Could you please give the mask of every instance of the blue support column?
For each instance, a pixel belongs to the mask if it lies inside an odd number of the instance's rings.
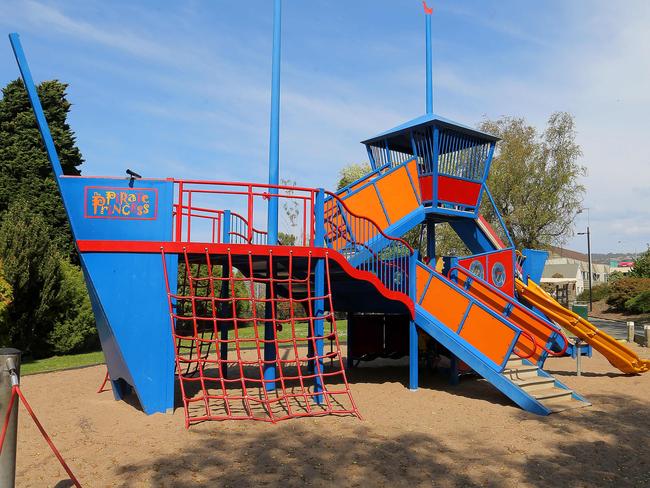
[[[322,374],[324,365],[322,357],[324,353],[324,320],[322,318],[314,320],[315,354],[317,358],[315,366],[316,370],[316,375],[314,387],[314,392],[318,393],[314,398],[317,404],[321,404],[323,400],[322,392],[324,387]],[[316,196],[315,207],[315,246],[324,246],[324,190],[320,188]],[[322,259],[318,259],[315,266],[314,287],[314,297],[322,297],[325,295],[325,261]],[[321,318],[325,313],[325,302],[323,298],[317,298],[314,302],[314,315]]]
[[[427,240],[427,256],[431,262],[429,264],[433,267],[435,267],[436,252],[435,231],[435,224],[433,220],[427,218],[426,222]]]
[[[409,326],[409,389],[413,391],[417,390],[419,382],[418,373],[419,360],[418,355],[418,333],[415,321],[411,318]],[[409,257],[409,297],[417,304],[416,275],[416,269],[418,257],[417,251],[415,251],[413,255]]]
[[[272,61],[271,117],[270,126],[269,167],[269,185],[279,185],[279,130],[280,108],[280,83],[281,41],[281,0],[274,0],[273,44]],[[278,198],[270,196],[268,206],[268,245],[276,245],[278,237]],[[277,195],[278,191],[276,187],[269,190],[270,195]]]
[[[279,185],[279,126],[280,104],[280,67],[281,35],[281,0],[274,0],[273,46],[272,63],[271,119],[270,124],[269,167],[269,185]],[[264,378],[267,391],[275,390],[276,367],[275,362],[277,358],[274,342],[275,338],[275,325],[271,319],[273,315],[272,303],[267,302],[265,310]],[[269,199],[267,225],[269,245],[277,245],[278,239],[278,198],[273,196],[278,194],[277,188],[270,188],[268,193],[272,194]],[[270,299],[270,288],[267,284],[266,298]],[[269,273],[274,272],[269,268]]]

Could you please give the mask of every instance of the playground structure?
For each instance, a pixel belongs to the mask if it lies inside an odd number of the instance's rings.
[[[348,312],[348,363],[380,356],[409,354],[409,388],[417,389],[422,342],[449,358],[453,375],[459,370],[476,372],[526,411],[543,415],[589,403],[543,369],[546,358],[565,354],[570,345],[563,328],[585,340],[626,374],[650,370],[649,363],[556,303],[537,287],[546,255],[529,249],[517,253],[486,184],[498,138],[433,114],[430,75],[430,14],[427,10],[427,113],[364,141],[372,171],[339,191],[258,183],[140,178],[137,174],[113,178],[64,175],[17,34],[9,36],[68,215],[86,279],[115,398],[120,399],[133,390],[146,414],[173,410],[177,377],[187,425],[203,420],[250,419],[270,421],[327,414],[360,415],[349,389],[337,325],[337,313]],[[472,255],[436,260],[435,229],[439,224],[450,224]],[[267,217],[285,204],[294,209],[293,245],[278,244],[278,223]],[[409,230],[426,227],[427,244],[425,257],[402,238]],[[482,215],[486,208],[494,218],[491,222]]]

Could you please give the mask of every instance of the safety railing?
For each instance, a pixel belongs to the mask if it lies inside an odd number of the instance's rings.
[[[454,272],[462,274],[467,278],[480,284],[488,290],[506,301],[511,310],[515,309],[519,312],[527,316],[540,326],[550,331],[549,337],[553,334],[558,334],[562,339],[564,345],[562,351],[554,351],[545,346],[547,344],[540,344],[529,331],[521,331],[526,332],[525,336],[531,341],[534,349],[538,348],[542,350],[550,356],[562,356],[566,352],[569,342],[561,328],[558,327],[543,319],[511,297],[486,281],[478,277],[466,269],[460,266],[453,266],[448,272],[448,278],[452,281]],[[508,314],[505,310],[499,311],[503,317],[507,319],[513,314]]]
[[[328,246],[344,255],[350,263],[358,269],[374,273],[389,290],[409,294],[409,268],[410,260],[414,255],[414,250],[407,242],[401,239],[392,237],[384,233],[380,226],[370,219],[356,214],[349,209],[343,200],[333,193],[327,191],[328,198],[325,202],[324,214],[325,230],[325,239]]]
[[[267,218],[267,207],[271,199],[277,199],[281,217],[278,224],[279,232],[293,236],[295,245],[310,246],[314,245],[315,227],[315,197],[318,189],[279,185],[191,180],[174,180],[175,186],[174,221],[174,241],[179,242],[199,242],[245,244],[259,245],[268,243]]]

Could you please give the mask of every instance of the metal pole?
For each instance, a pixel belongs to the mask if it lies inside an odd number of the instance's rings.
[[[269,185],[279,185],[279,126],[280,104],[280,88],[281,34],[281,0],[274,0],[274,7],[273,36],[272,71],[271,109],[270,132],[269,161]],[[278,198],[271,196],[269,199],[268,210],[268,245],[276,245],[278,238]],[[278,192],[277,188],[270,188],[269,193],[276,196]]]
[[[576,370],[577,376],[581,376],[581,361],[582,351],[581,347],[582,343],[581,339],[577,338],[574,343],[574,347],[576,354]]]
[[[13,391],[12,387],[19,382],[21,351],[11,348],[0,348],[0,419],[5,419]],[[13,488],[15,484],[16,453],[18,408],[19,403],[18,399],[15,399],[10,417],[5,439],[0,456],[0,486],[9,488]]]
[[[592,260],[590,244],[590,229],[587,225],[587,233],[588,255],[588,260],[589,282],[589,312],[593,311],[592,298]]]
[[[280,65],[281,31],[281,0],[274,0],[274,7],[272,73],[271,108],[269,159],[269,185],[279,185],[279,124],[280,102]],[[264,376],[266,391],[273,391],[275,387],[276,369],[275,367],[276,353],[274,342],[275,338],[275,324],[272,320],[273,313],[272,308],[274,304],[268,300],[265,307],[265,315]],[[278,188],[269,188],[269,195],[267,223],[267,244],[272,245],[277,245],[278,239],[278,203]],[[266,299],[270,300],[270,286],[266,285]],[[269,272],[274,273],[270,267]]]
[[[433,113],[433,96],[432,73],[432,57],[431,34],[431,20],[433,9],[428,7],[423,1],[425,13],[426,41],[426,113],[429,114]]]

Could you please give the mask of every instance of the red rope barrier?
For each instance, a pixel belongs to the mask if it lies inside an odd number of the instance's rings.
[[[18,385],[12,386],[12,393],[7,412],[0,437],[0,453],[2,452],[11,414],[16,397],[19,397],[25,408],[36,425],[38,429],[74,485],[78,488],[81,488],[81,485],[67,464],[47,433],[24,396]]]
[[[109,373],[107,368],[105,375],[105,376],[101,385],[97,391],[96,393],[101,393],[105,391],[108,391],[108,389],[105,390],[104,388],[110,378]]]

